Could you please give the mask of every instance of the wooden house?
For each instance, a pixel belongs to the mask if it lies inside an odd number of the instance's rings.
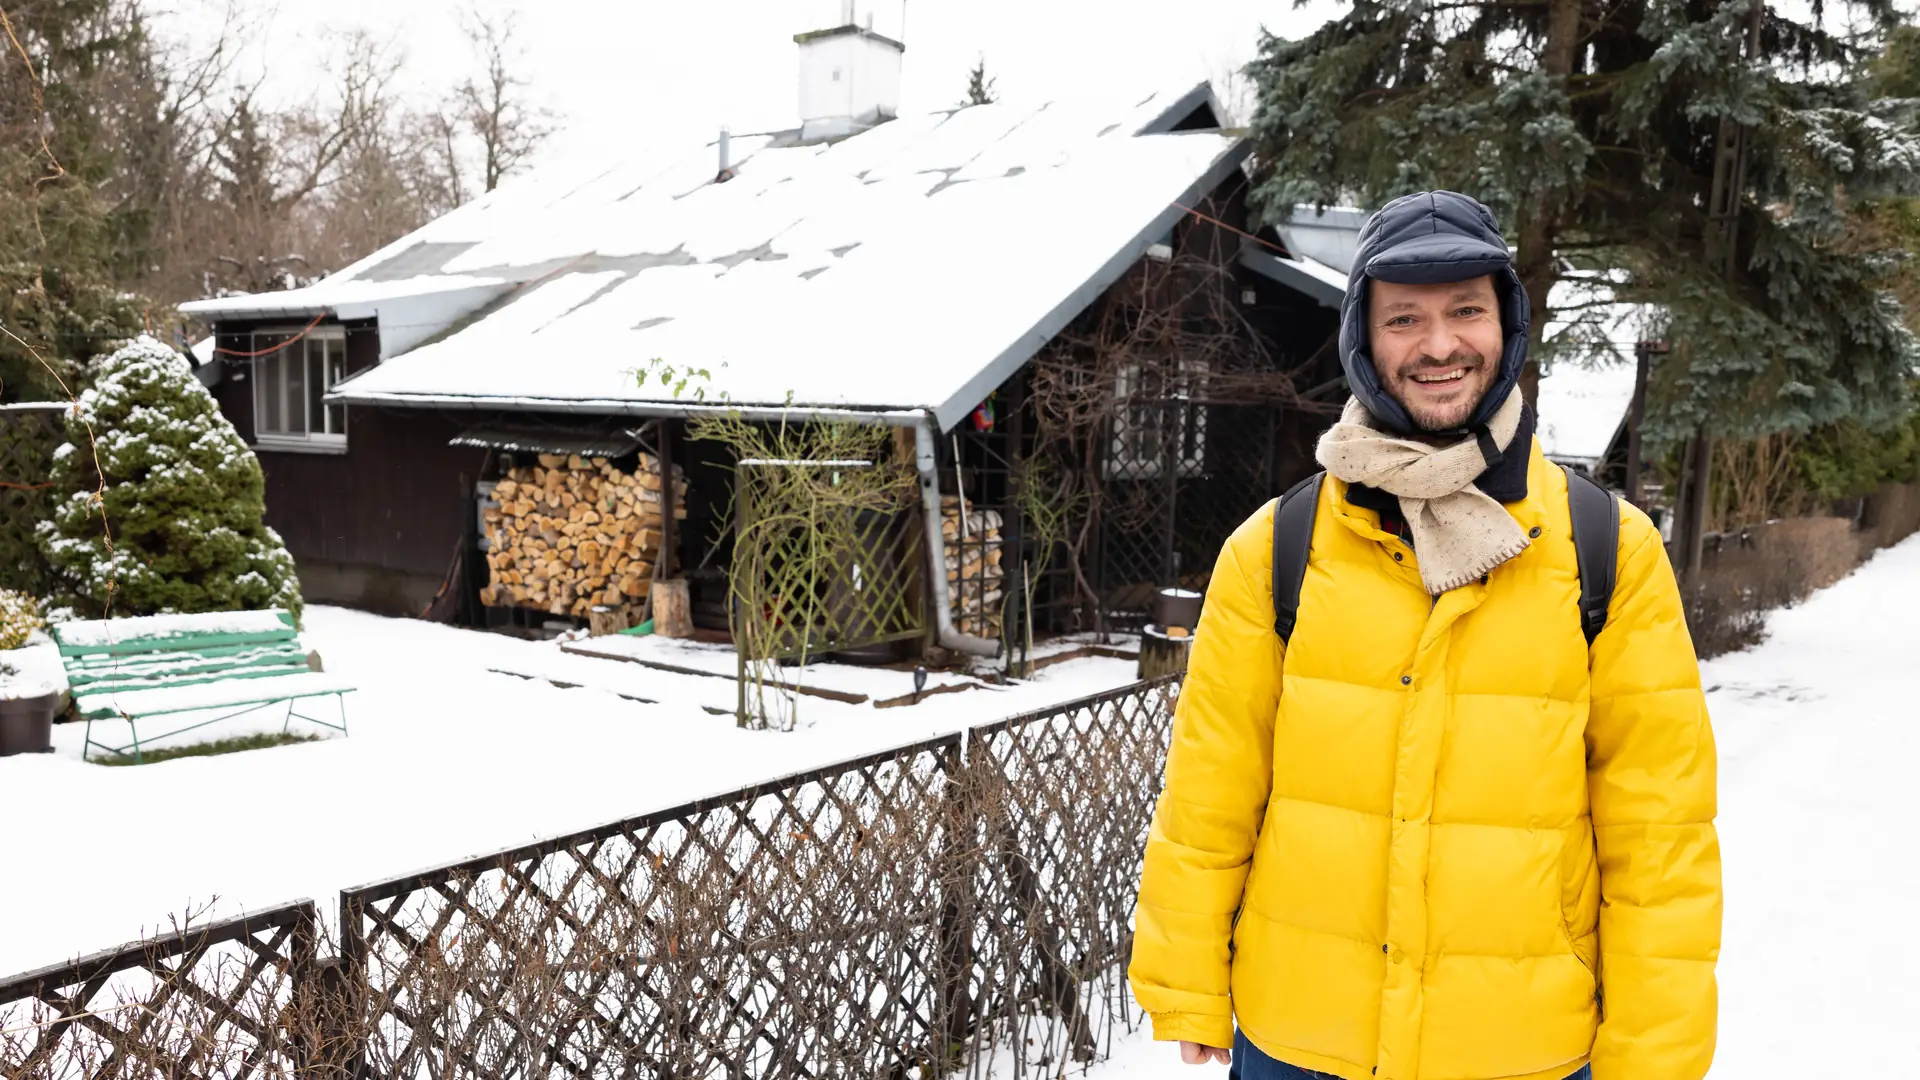
[[[1150,588],[1203,576],[1224,533],[1310,466],[1311,440],[1337,408],[1341,391],[1333,341],[1345,269],[1309,256],[1358,222],[1307,221],[1295,242],[1250,229],[1246,206],[1248,142],[1220,129],[1220,111],[1206,83],[1105,101],[1006,102],[896,118],[900,44],[851,24],[800,37],[801,124],[792,130],[720,136],[683,153],[643,146],[593,168],[535,170],[314,285],[289,291],[194,301],[182,310],[210,324],[218,353],[204,377],[265,468],[269,519],[297,559],[308,599],[478,623],[503,620],[483,548],[495,484],[550,458],[581,460],[631,488],[665,456],[686,480],[645,563],[669,562],[693,581],[696,622],[725,626],[724,564],[713,556],[728,527],[729,461],[681,436],[686,419],[720,410],[759,420],[847,420],[896,427],[921,476],[928,581],[963,570],[943,531],[1003,546],[970,608],[961,588],[928,590],[928,637],[958,652],[989,652],[1001,628],[989,611],[1031,551],[1015,481],[1036,446],[1035,377],[1048,353],[1110,303],[1168,290],[1174,268],[1200,283],[1267,375],[1227,379],[1222,363],[1174,358],[1159,377],[1138,365],[1093,369],[1116,399],[1084,461],[1115,494],[1066,564],[1056,559],[1041,619],[1060,629],[1142,612]],[[1186,293],[1166,300],[1175,321],[1194,322]],[[577,617],[582,591],[559,614]]]

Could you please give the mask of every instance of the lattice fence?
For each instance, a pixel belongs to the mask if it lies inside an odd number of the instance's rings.
[[[366,1060],[377,1075],[638,1077],[881,1075],[923,1056],[932,1044],[932,970],[938,897],[933,862],[956,736],[508,853],[504,856],[342,895],[345,953],[366,971],[372,1024]]]
[[[1166,758],[1177,683],[1160,680],[972,730],[961,784],[964,812],[956,832],[949,899],[959,924],[972,934],[952,944],[963,953],[964,990],[952,999],[954,1029],[970,1033],[966,1060],[978,1066],[999,1046],[1017,1076],[1047,1065],[1044,1075],[1058,1075],[1062,1062],[1087,1063],[1104,1054],[1115,1023],[1130,1021],[1122,976],[1131,948],[1131,921],[1148,827]]]
[[[1101,1055],[1116,1025],[1133,1023],[1122,983],[1142,849],[1169,736],[1175,682],[1155,681],[479,859],[351,890],[340,895],[340,958],[315,962],[315,910],[307,901],[0,982],[0,1077],[57,1080],[295,1077],[305,1080],[551,1080],[563,1078],[1052,1076]]]
[[[1120,985],[1140,857],[1169,728],[1173,684],[1159,681],[452,867],[342,894],[343,955],[366,982],[363,1065],[368,1075],[459,1077],[928,1077],[962,1070],[972,1076],[1091,1058],[1126,1010]]]
[[[292,1019],[307,1012],[295,1005],[295,989],[312,966],[316,910],[308,900],[0,981],[0,1075],[15,1080],[130,1080],[134,1078],[195,1078],[292,1077],[312,1054],[315,1031]]]
[[[1275,409],[1261,405],[1239,405],[1180,400],[1158,400],[1129,404],[1113,417],[1105,469],[1100,544],[1093,572],[1108,616],[1122,626],[1144,620],[1157,587],[1178,585],[1202,587],[1224,542],[1241,522],[1277,494],[1273,473]]]
[[[53,452],[64,440],[63,405],[54,403],[46,405],[11,405],[0,409],[0,586],[43,596],[48,584],[48,569],[34,537],[34,526],[51,514],[53,492],[48,483]]]

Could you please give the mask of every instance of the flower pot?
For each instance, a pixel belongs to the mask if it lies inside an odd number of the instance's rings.
[[[51,752],[51,728],[59,696],[58,692],[51,692],[25,697],[0,697],[0,757],[21,753]]]

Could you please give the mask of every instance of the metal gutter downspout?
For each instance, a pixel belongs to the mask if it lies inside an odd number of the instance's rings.
[[[946,584],[946,560],[938,480],[935,436],[938,422],[930,409],[920,423],[915,425],[917,460],[927,541],[925,545],[934,600],[936,640],[941,647],[974,656],[995,659],[1001,652],[1001,642],[962,633],[953,625],[950,594]]]

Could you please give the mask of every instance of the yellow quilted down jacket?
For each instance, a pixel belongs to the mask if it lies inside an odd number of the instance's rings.
[[[1480,583],[1431,599],[1422,587],[1413,552],[1330,478],[1323,487],[1295,632],[1284,649],[1272,626],[1271,505],[1246,522],[1224,546],[1206,597],[1145,858],[1129,979],[1159,1038],[1230,1047],[1235,1021],[1258,1048],[1287,1063],[1353,1080],[1560,1080],[1590,1060],[1595,1080],[1694,1080],[1706,1074],[1714,1051],[1721,899],[1713,739],[1676,585],[1656,531],[1641,512],[1622,506],[1617,584],[1606,627],[1589,651],[1577,622],[1577,574],[1564,476],[1534,445],[1527,498],[1508,509],[1537,539]]]

